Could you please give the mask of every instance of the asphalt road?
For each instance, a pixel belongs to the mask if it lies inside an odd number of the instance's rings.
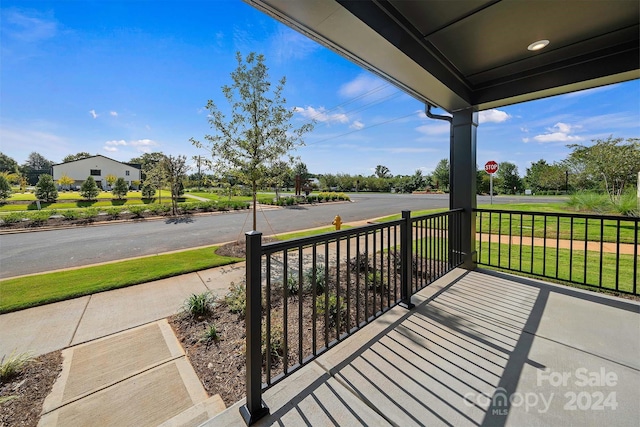
[[[201,215],[179,219],[150,220],[145,222],[108,224],[104,225],[0,235],[0,278],[48,271],[202,246],[211,245],[240,239],[251,227],[251,211]],[[420,210],[434,208],[444,208],[448,206],[448,195],[421,195],[371,194],[351,194],[352,202],[265,210],[258,213],[258,229],[266,235],[283,233],[303,229],[330,225],[335,215],[340,215],[344,223],[396,214],[404,210]],[[494,204],[522,201],[523,197],[501,197],[494,197]],[[527,201],[543,202],[558,201],[558,199],[536,198],[526,198]],[[479,196],[478,204],[489,203],[489,197]]]

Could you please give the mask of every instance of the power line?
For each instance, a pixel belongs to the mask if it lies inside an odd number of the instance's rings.
[[[358,132],[370,129],[379,126],[409,117],[415,114],[413,111],[412,113],[402,116],[368,126],[338,135],[330,137],[317,141],[311,143],[305,145],[307,146],[314,145],[320,143],[330,140],[338,138]]]

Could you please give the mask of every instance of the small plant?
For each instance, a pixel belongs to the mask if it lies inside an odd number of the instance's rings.
[[[76,210],[66,210],[61,212],[61,214],[64,220],[75,220],[79,218],[80,218],[80,212]]]
[[[33,226],[34,225],[41,225],[47,222],[51,215],[51,212],[46,210],[43,210],[39,211],[29,212],[27,218],[32,221]]]
[[[16,212],[12,212],[2,217],[2,219],[5,225],[8,225],[17,223],[23,220],[23,219],[25,215],[24,213]]]
[[[199,294],[192,294],[185,302],[182,310],[192,317],[196,317],[205,315],[210,313],[213,309],[215,305],[215,299],[210,292],[206,292]]]
[[[142,217],[144,212],[147,210],[146,206],[140,205],[133,205],[128,208],[129,212],[134,215],[134,218],[140,218]]]
[[[82,215],[83,218],[90,221],[94,219],[98,216],[99,212],[100,211],[96,208],[91,207],[85,209]]]
[[[225,297],[225,301],[229,308],[230,312],[239,314],[244,317],[246,310],[246,287],[244,283],[239,283],[231,282],[229,292]]]
[[[263,324],[261,339],[261,347],[263,360],[266,360],[268,353],[272,361],[282,358],[284,355],[284,338],[283,319],[279,316],[273,316],[271,320],[270,337],[267,341],[267,331],[266,324]]]
[[[201,337],[201,341],[206,343],[209,344],[212,342],[218,341],[219,339],[219,334],[215,324],[210,324],[205,330],[205,331],[202,338]]]
[[[352,272],[366,272],[371,269],[372,269],[369,258],[367,252],[363,253],[359,253],[349,261],[349,267]]]
[[[315,267],[315,280],[316,294],[320,294],[324,292],[326,285],[326,270],[324,265],[319,265]],[[305,280],[306,284],[305,289],[309,292],[313,292],[314,278],[314,268],[310,267],[305,273]]]
[[[0,361],[0,382],[4,382],[14,377],[20,373],[25,366],[33,360],[33,357],[28,353],[22,353],[18,354],[14,351],[7,357],[5,354]]]
[[[340,304],[338,306],[338,296],[334,293],[329,293],[327,301],[327,294],[320,295],[316,300],[316,311],[319,316],[325,314],[325,310],[327,310],[330,325],[335,325],[339,317],[340,321],[343,325],[347,318],[346,303],[343,298],[340,300]]]
[[[290,271],[287,277],[287,294],[291,296],[292,295],[297,295],[300,289],[300,287],[298,281],[298,276],[296,272],[294,271]]]
[[[381,271],[370,271],[367,275],[366,279],[366,283],[367,283],[370,289],[384,289],[386,282],[383,275]]]
[[[115,219],[119,217],[121,213],[121,208],[117,207],[110,207],[106,209],[106,213],[113,219]]]

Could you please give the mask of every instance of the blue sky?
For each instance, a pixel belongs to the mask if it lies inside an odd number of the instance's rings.
[[[22,164],[33,150],[58,163],[66,155],[84,151],[126,161],[144,152],[161,151],[167,154],[208,155],[188,142],[191,137],[198,139],[211,132],[203,106],[212,98],[220,107],[225,105],[220,88],[231,81],[229,75],[236,65],[235,51],[264,53],[272,81],[287,76],[285,94],[288,106],[297,110],[294,120],[317,119],[316,129],[305,137],[306,146],[296,152],[312,173],[345,173],[370,175],[377,164],[386,165],[393,174],[412,174],[417,168],[430,173],[441,158],[448,157],[448,125],[425,118],[422,104],[387,83],[238,0],[202,1],[3,1],[1,7],[0,150]],[[478,135],[478,163],[510,161],[517,165],[522,176],[530,162],[544,159],[551,163],[567,157],[566,143],[590,143],[591,139],[613,137],[640,137],[640,81],[629,82],[482,112]]]

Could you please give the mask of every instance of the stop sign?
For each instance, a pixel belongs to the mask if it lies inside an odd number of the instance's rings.
[[[498,171],[499,165],[498,167],[498,163],[492,160],[489,160],[485,165],[485,171],[489,174],[493,174]]]

